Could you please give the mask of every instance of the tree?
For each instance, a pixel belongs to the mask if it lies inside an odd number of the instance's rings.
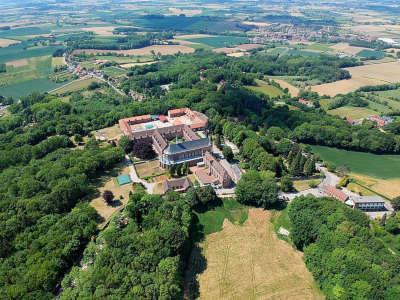
[[[151,141],[147,141],[143,139],[141,140],[137,140],[133,142],[132,149],[133,154],[137,157],[141,159],[150,159],[154,157],[155,155],[155,153],[152,147],[152,145]]]
[[[223,156],[230,162],[234,159],[234,155],[232,149],[228,146],[225,145],[223,148]]]
[[[397,197],[391,200],[391,202],[392,206],[395,211],[399,211],[400,209],[400,196]]]
[[[259,172],[251,170],[244,174],[243,174],[237,186],[235,191],[237,198],[238,202],[247,205],[252,205],[258,207],[269,208],[277,204],[278,200],[278,190],[276,182],[271,178],[267,178],[263,179]]]
[[[280,181],[281,185],[280,186],[282,191],[285,192],[290,192],[294,190],[293,182],[289,176],[283,176]]]
[[[114,194],[109,190],[105,190],[102,195],[103,198],[108,205],[110,205],[114,199]]]
[[[127,154],[131,152],[133,148],[133,141],[124,135],[124,136],[121,137],[118,142],[119,145],[123,150]]]
[[[303,171],[306,176],[310,176],[314,174],[316,170],[315,167],[315,161],[313,156],[310,156],[306,161],[304,165]]]
[[[215,146],[219,149],[221,149],[222,141],[221,143],[221,138],[220,134],[216,134],[215,137],[215,142],[214,140]]]
[[[291,162],[290,167],[290,173],[294,176],[300,176],[303,174],[304,164],[304,158],[301,151],[299,151]]]

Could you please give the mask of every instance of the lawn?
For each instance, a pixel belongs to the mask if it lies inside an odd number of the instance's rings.
[[[184,39],[187,41],[203,44],[210,46],[214,48],[230,47],[249,42],[248,38],[244,37],[234,36],[211,36],[207,37],[201,37]]]
[[[243,224],[247,220],[248,216],[248,208],[242,205],[233,199],[224,199],[222,205],[215,208],[204,213],[196,213],[198,217],[200,223],[203,227],[203,233],[207,235],[216,232],[221,231],[225,219],[228,219],[231,223],[236,224]]]
[[[377,178],[388,179],[400,178],[400,155],[379,155],[368,153],[343,150],[322,146],[316,146],[312,145],[312,150],[316,153],[318,153],[323,160],[331,163],[337,166],[347,166],[350,170],[352,172]]]
[[[312,179],[308,180],[295,180],[293,183],[295,189],[300,192],[311,188],[310,185],[313,184],[317,184],[317,185],[321,183],[322,179]]]
[[[331,110],[327,110],[328,114],[334,115],[342,117],[349,117],[356,120],[357,119],[365,118],[371,115],[376,115],[377,113],[378,112],[371,109],[362,107],[358,107],[344,106],[345,107],[340,107],[336,109]]]
[[[251,90],[265,94],[272,98],[278,97],[284,95],[283,91],[280,89],[272,85],[271,85],[264,81],[260,80],[256,80],[256,86],[247,86],[247,88],[251,89]]]
[[[152,177],[162,175],[168,172],[164,169],[160,167],[160,163],[159,160],[155,159],[156,160],[149,161],[142,163],[135,164],[135,168],[137,173],[140,178],[145,179],[150,179],[150,177]]]

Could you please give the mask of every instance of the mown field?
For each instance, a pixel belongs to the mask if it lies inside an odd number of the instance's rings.
[[[312,276],[306,267],[302,259],[302,253],[296,250],[288,243],[277,238],[272,221],[272,212],[251,208],[248,214],[248,220],[242,225],[234,224],[226,219],[223,224],[222,231],[207,235],[204,241],[200,243],[200,249],[192,253],[190,263],[191,267],[186,276],[186,292],[188,298],[213,299],[320,299],[324,298],[317,288]],[[198,285],[194,283],[193,277],[197,279]]]
[[[37,78],[39,79],[34,79],[14,84],[10,86],[4,87],[0,87],[0,95],[6,96],[10,96],[16,98],[27,95],[33,92],[46,92],[50,90],[58,87],[62,85],[62,83],[56,83],[46,78]]]
[[[315,153],[318,153],[323,160],[331,163],[337,166],[347,166],[350,170],[352,172],[377,178],[388,179],[400,177],[400,155],[378,155],[369,153],[350,151],[333,148],[322,146],[314,146],[313,144],[312,148]]]

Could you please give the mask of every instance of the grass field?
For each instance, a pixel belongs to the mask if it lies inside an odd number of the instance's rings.
[[[308,46],[307,44],[306,49],[311,50],[323,52],[331,52],[332,50],[331,46],[330,44],[314,43],[309,45]]]
[[[204,213],[197,213],[198,218],[200,223],[203,227],[203,233],[207,235],[208,234],[214,233],[222,230],[223,223],[225,219],[228,219],[231,223],[236,224],[243,224],[247,220],[248,216],[248,208],[243,206],[233,199],[225,199],[222,206],[217,207],[212,210],[208,211]]]
[[[257,86],[248,86],[246,87],[254,91],[262,93],[269,96],[269,97],[273,98],[284,95],[283,91],[276,87],[271,85],[264,81],[260,80],[256,80],[256,82]]]
[[[27,95],[33,92],[46,92],[50,90],[61,86],[63,83],[56,83],[46,78],[40,78],[38,79],[34,79],[15,84],[5,87],[0,87],[0,95],[6,96],[10,96],[16,98]]]
[[[123,50],[104,50],[88,49],[84,49],[74,50],[74,54],[84,53],[89,54],[106,54],[113,53],[131,56],[148,56],[152,55],[152,53],[164,55],[173,55],[179,53],[193,53],[195,50],[189,47],[180,45],[153,45],[146,47],[137,49]]]
[[[342,117],[349,117],[355,120],[367,117],[371,115],[375,115],[378,113],[377,112],[371,109],[363,107],[357,107],[346,106],[342,107],[339,107],[339,108],[327,111],[329,113],[327,114],[336,115]]]
[[[191,267],[186,275],[186,289],[188,298],[213,299],[320,299],[324,298],[317,288],[312,276],[306,267],[302,259],[302,253],[296,250],[289,244],[277,238],[271,220],[272,212],[251,208],[248,214],[248,220],[242,225],[235,225],[225,219],[222,231],[208,235],[200,245],[200,250],[193,251],[189,263]],[[195,278],[198,282],[198,292],[194,287]]]
[[[350,170],[352,172],[376,178],[389,179],[400,178],[400,155],[378,155],[369,153],[350,151],[333,148],[322,146],[317,146],[311,145],[314,152],[319,154],[323,160],[331,163],[337,166],[347,166]]]
[[[66,93],[79,91],[82,90],[86,89],[92,82],[97,82],[101,83],[102,81],[99,80],[94,78],[90,78],[86,79],[81,79],[73,81],[70,83],[64,85],[51,92],[53,94],[61,95]]]

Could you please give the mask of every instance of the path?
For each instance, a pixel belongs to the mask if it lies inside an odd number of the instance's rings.
[[[138,176],[135,168],[131,160],[128,155],[125,155],[126,164],[129,166],[130,172],[130,177],[132,181],[132,182],[142,184],[146,189],[149,194],[153,194],[153,192],[155,185],[154,183],[149,183],[142,179]]]

